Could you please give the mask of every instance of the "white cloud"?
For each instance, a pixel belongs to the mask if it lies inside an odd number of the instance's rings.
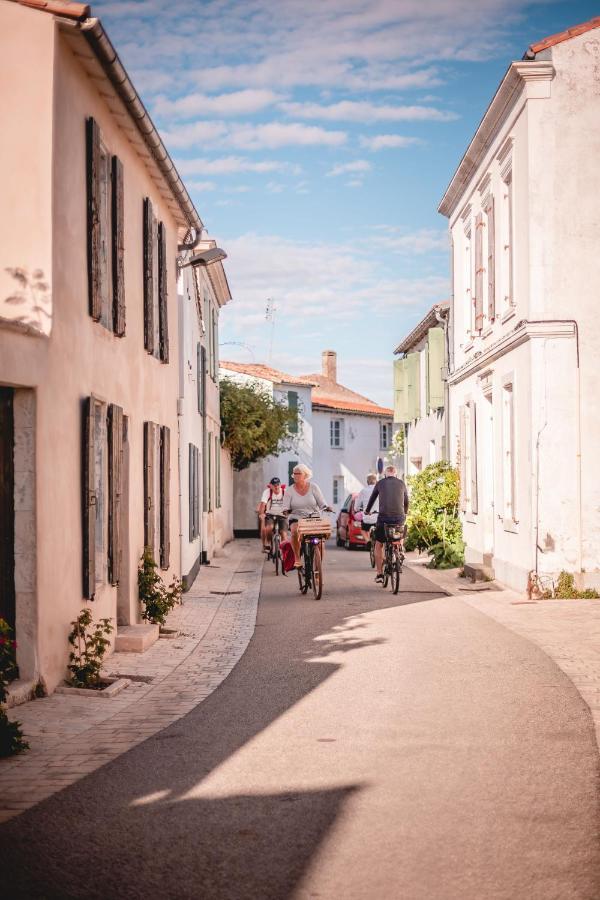
[[[416,105],[407,106],[403,105],[377,104],[366,101],[356,101],[347,100],[328,105],[313,103],[285,102],[280,104],[280,108],[287,113],[298,118],[337,121],[373,122],[382,121],[450,121],[457,118],[456,114],[433,107]]]
[[[347,132],[329,130],[301,123],[236,124],[203,120],[198,122],[179,125],[164,133],[164,140],[168,147],[177,149],[218,144],[220,147],[229,146],[244,150],[277,149],[289,146],[340,146],[347,142]]]
[[[221,116],[228,117],[253,114],[275,104],[282,99],[282,95],[266,89],[247,89],[213,96],[209,96],[203,93],[195,93],[186,95],[175,100],[171,100],[163,96],[159,96],[153,106],[154,113],[165,118],[190,118],[198,115],[203,116]]]
[[[420,139],[413,137],[409,137],[391,134],[382,134],[373,136],[361,136],[360,141],[361,146],[372,151],[378,151],[383,149],[402,148],[422,143]]]
[[[362,187],[364,183],[362,180],[358,179],[353,179],[347,182],[346,181],[346,186],[353,188],[358,188]]]
[[[347,163],[337,164],[330,170],[326,173],[327,177],[335,177],[349,173],[364,172],[370,171],[372,167],[368,161],[364,160],[357,160]]]
[[[290,166],[286,162],[270,161],[254,161],[246,158],[234,156],[213,159],[203,158],[186,159],[180,160],[176,163],[179,173],[183,176],[226,174],[241,172],[251,172],[260,173],[289,170]]]
[[[211,181],[188,181],[186,187],[190,189],[201,192],[213,191],[217,189],[216,183]]]
[[[448,233],[446,229],[421,229],[414,232],[404,232],[393,226],[379,226],[378,233],[372,239],[373,244],[383,249],[400,254],[418,254],[448,252],[449,244]]]

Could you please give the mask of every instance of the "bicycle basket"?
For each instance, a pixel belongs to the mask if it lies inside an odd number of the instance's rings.
[[[321,537],[327,540],[331,535],[332,530],[330,520],[323,518],[312,517],[298,520],[298,533],[300,537],[313,536]]]
[[[386,524],[384,526],[386,538],[388,540],[395,541],[399,541],[403,539],[405,534],[405,526],[400,524]]]

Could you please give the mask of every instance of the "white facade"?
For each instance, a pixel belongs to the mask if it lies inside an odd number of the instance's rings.
[[[196,241],[194,249],[183,252],[178,288],[180,344],[180,359],[178,413],[179,436],[180,518],[181,566],[185,588],[191,587],[202,563],[207,563],[233,535],[233,502],[232,469],[228,453],[221,446],[218,371],[218,329],[219,309],[231,298],[220,260],[206,263],[215,253],[215,241]],[[193,260],[200,264],[192,265]]]
[[[511,65],[439,207],[449,219],[453,245],[454,288],[451,321],[453,359],[450,366],[451,459],[461,467],[463,521],[467,561],[492,564],[497,577],[515,589],[525,589],[530,571],[550,579],[563,569],[575,574],[580,585],[600,585],[600,477],[596,458],[600,440],[600,371],[597,352],[600,336],[598,301],[600,280],[598,176],[600,153],[600,76],[595,62],[600,56],[600,35],[596,28],[574,38],[553,40],[533,59]]]

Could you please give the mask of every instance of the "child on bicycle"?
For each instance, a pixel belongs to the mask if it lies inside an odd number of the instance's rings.
[[[280,533],[282,541],[286,539],[286,520],[283,514],[283,505],[285,497],[285,488],[278,477],[273,477],[261,495],[258,512],[261,523],[261,535],[264,551],[269,553],[271,546],[271,539],[275,520],[279,518]]]

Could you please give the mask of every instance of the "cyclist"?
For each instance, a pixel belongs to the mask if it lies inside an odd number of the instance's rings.
[[[286,522],[283,516],[283,506],[285,494],[285,486],[281,485],[279,477],[273,477],[262,494],[258,510],[261,523],[261,534],[263,546],[263,551],[268,552],[271,548],[271,540],[275,519],[279,517],[281,539],[286,540]]]
[[[365,512],[369,514],[377,499],[379,500],[379,508],[375,533],[375,556],[377,572],[375,582],[383,582],[383,545],[386,539],[384,524],[404,524],[409,506],[409,501],[407,489],[403,480],[397,477],[397,471],[395,466],[389,465],[384,469],[384,478],[376,483],[366,507]]]
[[[301,568],[300,551],[300,537],[297,530],[298,519],[308,517],[324,511],[331,511],[331,508],[327,506],[321,490],[315,483],[311,482],[312,472],[305,464],[299,464],[294,467],[292,474],[294,483],[288,487],[283,504],[283,512],[288,514],[291,531],[291,539],[294,552],[294,568]]]
[[[366,478],[366,486],[362,488],[355,500],[354,509],[358,512],[363,511],[361,522],[361,528],[368,534],[377,521],[378,507],[378,498],[373,505],[371,513],[367,514],[364,511],[373,491],[373,487],[377,482],[377,476],[373,473],[369,473]]]

